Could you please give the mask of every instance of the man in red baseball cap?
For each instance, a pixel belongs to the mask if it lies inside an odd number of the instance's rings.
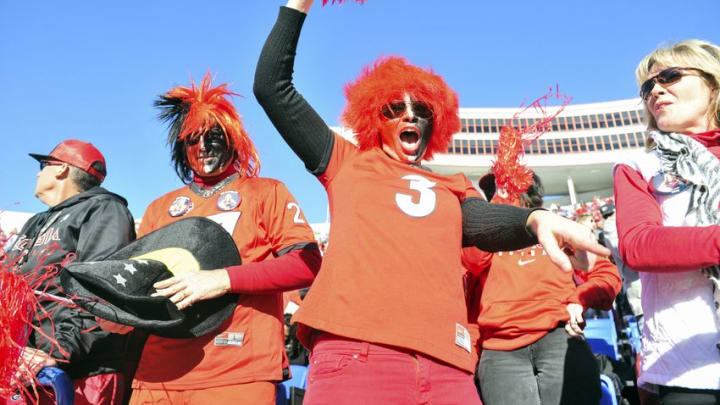
[[[3,267],[30,276],[45,272],[62,272],[61,263],[69,261],[69,255],[75,255],[75,260],[84,262],[102,259],[135,239],[134,221],[125,199],[100,187],[106,175],[105,159],[100,151],[90,143],[78,140],[64,140],[47,155],[29,154],[41,163],[34,195],[50,208],[46,211],[35,215],[27,221],[14,243],[8,248]],[[41,301],[46,313],[34,321],[41,327],[43,334],[33,328],[23,355],[25,362],[22,366],[34,374],[44,367],[53,366],[63,368],[73,380],[75,391],[75,404],[95,404],[110,405],[121,404],[123,391],[124,338],[98,329],[94,316],[77,308],[49,300]],[[45,296],[63,296],[56,274],[49,281]],[[41,405],[47,398],[40,398]]]

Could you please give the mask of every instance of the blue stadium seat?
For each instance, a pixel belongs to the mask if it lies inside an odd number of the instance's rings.
[[[299,388],[304,390],[306,386],[308,367],[300,365],[291,365],[290,368],[292,377],[288,380],[277,384],[277,390],[276,405],[285,405],[290,403],[291,388]]]
[[[584,331],[585,337],[594,354],[605,355],[614,360],[621,360],[622,358],[619,352],[617,342],[618,338],[613,318],[609,318],[587,319]]]
[[[37,377],[40,384],[42,385],[51,387],[55,391],[56,403],[58,405],[74,405],[74,389],[72,381],[68,374],[56,367],[45,367],[38,373]]]
[[[600,405],[618,405],[617,397],[617,393],[614,385],[612,381],[608,376],[601,374],[600,376],[601,382],[601,386],[602,396],[600,401]]]

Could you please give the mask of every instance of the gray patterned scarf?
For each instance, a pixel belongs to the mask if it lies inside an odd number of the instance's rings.
[[[656,143],[656,147],[660,155],[661,165],[663,173],[672,174],[687,184],[691,191],[690,203],[686,215],[695,215],[698,226],[706,226],[720,223],[720,164],[720,160],[703,145],[689,136],[681,134],[652,131],[650,135]],[[713,282],[713,288],[716,312],[720,320],[720,266],[715,265],[700,270]],[[720,342],[717,346],[720,350]]]

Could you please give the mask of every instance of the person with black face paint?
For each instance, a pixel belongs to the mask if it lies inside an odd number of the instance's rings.
[[[232,93],[223,85],[212,87],[210,76],[206,76],[200,86],[176,87],[160,97],[155,104],[161,109],[160,118],[170,124],[169,142],[172,146],[172,159],[179,177],[186,185],[153,201],[144,214],[139,231],[140,237],[179,219],[194,216],[208,217],[223,225],[235,240],[243,265],[228,268],[181,274],[155,284],[156,296],[166,296],[182,310],[200,301],[231,293],[239,293],[238,304],[232,316],[216,332],[194,339],[169,339],[151,335],[145,344],[133,383],[132,404],[275,404],[275,382],[287,377],[288,361],[284,350],[282,292],[309,286],[319,268],[321,256],[312,232],[295,200],[285,186],[277,180],[257,177],[260,163],[254,146],[244,129],[238,113],[228,99]]]
[[[291,0],[282,9],[258,61],[253,92],[280,134],[327,190],[332,221],[330,238],[323,267],[295,317],[300,341],[312,350],[305,404],[480,404],[472,376],[477,356],[472,349],[462,283],[460,254],[462,245],[473,245],[492,251],[517,249],[541,242],[555,263],[570,271],[571,263],[560,247],[566,244],[604,254],[610,253],[596,243],[584,227],[543,211],[487,204],[464,175],[444,176],[420,168],[420,162],[446,150],[452,135],[460,129],[457,96],[439,75],[410,64],[400,57],[383,58],[365,70],[359,78],[345,88],[348,104],[343,116],[344,124],[356,132],[357,146],[334,133],[293,87],[292,72],[300,28],[313,1]]]

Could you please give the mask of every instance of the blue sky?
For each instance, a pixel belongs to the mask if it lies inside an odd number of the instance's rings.
[[[246,97],[233,100],[260,152],[263,176],[276,178],[286,183],[312,223],[325,220],[326,193],[279,137],[252,96],[252,81],[257,58],[283,1],[270,0],[200,1],[24,1],[0,0],[0,74],[2,86],[0,101],[0,210],[40,211],[46,208],[32,196],[38,165],[26,153],[47,153],[64,138],[79,138],[96,144],[107,157],[109,175],[103,186],[128,198],[131,212],[139,218],[151,200],[181,185],[170,164],[165,127],[155,119],[152,99],[175,85],[188,85],[191,76],[199,81],[207,70],[214,73],[217,83],[228,82],[234,91]],[[635,97],[634,68],[641,58],[662,43],[698,37],[720,44],[720,0],[597,1],[369,0],[363,5],[321,6],[318,0],[306,22],[300,42],[295,72],[296,85],[330,125],[336,125],[344,104],[342,85],[355,77],[365,65],[382,55],[401,54],[417,65],[434,68],[458,92],[462,107],[512,107],[543,94],[546,88],[556,84],[578,104]]]

